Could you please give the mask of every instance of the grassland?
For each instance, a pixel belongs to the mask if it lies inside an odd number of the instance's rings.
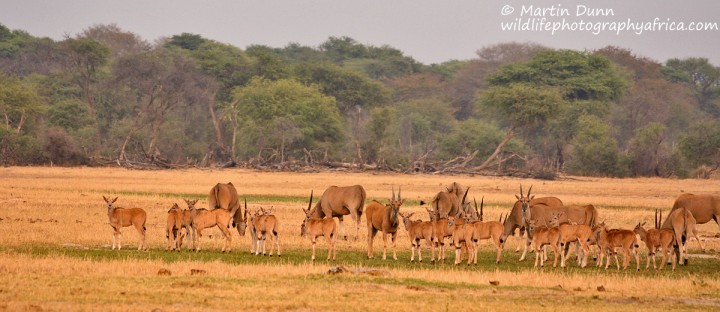
[[[410,201],[401,209],[428,218],[418,201],[426,200],[452,180],[471,187],[470,196],[485,196],[487,218],[492,219],[509,210],[519,185],[532,186],[537,195],[555,195],[568,204],[593,203],[610,226],[632,228],[638,221],[652,222],[654,208],[668,209],[679,192],[718,194],[720,183],[714,180],[612,179],[574,177],[553,181],[473,176],[448,176],[357,173],[284,173],[237,170],[132,171],[112,168],[12,168],[0,168],[0,310],[159,310],[163,311],[224,310],[340,310],[344,311],[385,310],[503,310],[512,308],[542,310],[695,310],[720,309],[720,241],[712,236],[719,231],[716,223],[699,226],[708,251],[701,255],[696,242],[690,242],[691,264],[674,272],[646,270],[640,272],[571,267],[567,269],[532,269],[532,262],[519,262],[514,237],[506,245],[502,263],[496,266],[490,244],[484,242],[477,267],[409,262],[409,242],[403,228],[397,241],[399,261],[366,260],[365,220],[361,223],[359,240],[338,241],[338,260],[332,264],[322,261],[310,262],[309,241],[299,237],[299,227],[311,188],[317,193],[330,185],[363,184],[370,198],[389,198],[391,186],[402,186],[403,196]],[[204,252],[166,252],[164,228],[167,208],[185,198],[199,198],[201,206],[207,206],[207,192],[214,183],[232,181],[252,208],[273,206],[281,223],[282,258],[250,256],[248,237],[233,235],[233,254],[221,254],[222,238],[218,230],[208,231],[203,239]],[[110,251],[111,233],[101,195],[118,196],[120,207],[143,207],[148,213],[148,251],[135,252],[139,237],[133,228],[124,228],[124,251]],[[387,273],[380,276],[361,274],[326,275],[327,269],[338,264],[351,268],[374,268]],[[326,249],[323,241],[318,244],[318,258],[324,259]],[[382,241],[376,237],[376,258],[382,251]],[[353,238],[354,228],[346,217],[346,230]],[[158,275],[160,270],[168,270],[172,275]]]

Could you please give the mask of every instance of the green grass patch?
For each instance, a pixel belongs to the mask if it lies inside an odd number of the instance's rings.
[[[534,254],[529,254],[526,260],[522,262],[518,261],[520,253],[504,252],[502,262],[495,265],[495,252],[487,251],[478,252],[478,265],[468,265],[464,262],[458,265],[453,264],[454,255],[448,250],[445,263],[439,262],[431,264],[428,251],[424,255],[424,262],[410,262],[410,251],[398,251],[398,261],[391,260],[391,252],[388,256],[388,260],[382,260],[382,252],[376,249],[375,259],[367,259],[365,250],[346,250],[338,248],[336,261],[325,261],[327,249],[318,247],[315,264],[317,265],[357,267],[410,270],[429,270],[454,272],[475,271],[493,272],[497,270],[508,272],[539,271],[552,272],[569,275],[614,276],[632,276],[680,278],[720,278],[717,274],[717,259],[709,259],[691,258],[689,266],[678,266],[674,273],[668,264],[662,272],[644,268],[645,259],[641,256],[641,271],[636,273],[634,259],[627,271],[615,269],[613,262],[608,270],[596,267],[591,258],[589,267],[581,268],[575,265],[574,261],[565,269],[558,267],[553,269],[551,257],[544,268],[534,269]],[[209,262],[218,261],[233,264],[285,264],[296,265],[310,263],[310,249],[294,249],[282,250],[282,257],[272,256],[252,255],[246,248],[236,249],[231,253],[222,253],[218,250],[205,250],[200,252],[188,251],[184,249],[180,252],[161,249],[154,249],[147,251],[140,251],[128,249],[119,251],[102,248],[82,249],[42,245],[16,247],[1,247],[0,251],[26,254],[38,257],[50,257],[58,255],[96,261],[108,261],[132,259],[143,260],[158,260],[169,263],[191,261]]]

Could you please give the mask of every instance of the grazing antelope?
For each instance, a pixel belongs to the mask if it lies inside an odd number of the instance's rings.
[[[393,188],[392,197],[385,205],[377,201],[373,201],[368,204],[366,208],[366,213],[368,232],[368,259],[374,258],[373,251],[373,239],[379,230],[383,239],[383,260],[386,260],[387,239],[387,235],[391,235],[391,239],[393,247],[393,259],[397,261],[396,250],[396,243],[397,231],[399,224],[398,216],[400,207],[405,200],[401,198],[401,191],[399,189],[397,201],[395,195]]]
[[[259,255],[261,247],[263,256],[266,255],[265,243],[268,233],[270,236],[270,249],[269,256],[273,256],[273,244],[275,245],[278,257],[280,257],[281,253],[278,233],[279,229],[279,224],[277,218],[271,214],[265,214],[268,212],[260,208],[257,212],[253,213],[248,221],[248,227],[251,232],[251,235],[255,238],[252,240],[256,243],[255,250],[255,255]]]
[[[114,204],[118,198],[110,199],[104,196],[103,197],[104,201],[106,202],[109,220],[109,222],[114,231],[113,234],[113,242],[112,249],[114,250],[117,244],[117,249],[121,250],[121,243],[122,235],[121,231],[122,227],[133,226],[135,227],[141,236],[141,240],[138,246],[138,250],[142,250],[146,248],[145,244],[146,230],[145,225],[147,216],[145,211],[140,208],[129,208],[115,207]]]
[[[326,189],[319,200],[313,208],[313,217],[320,218],[329,217],[333,218],[337,217],[339,221],[339,231],[343,234],[343,239],[347,240],[347,234],[344,228],[343,216],[349,214],[356,223],[356,234],[355,239],[357,240],[359,236],[359,229],[365,201],[366,197],[366,193],[364,189],[361,185],[355,185],[342,187],[331,186]]]
[[[696,227],[696,220],[693,214],[688,209],[680,207],[682,208],[675,209],[671,211],[666,220],[662,225],[661,228],[666,229],[672,229],[675,236],[675,240],[674,247],[677,257],[678,264],[687,264],[687,242],[691,235],[694,236],[701,248],[702,252],[706,252],[702,243],[699,239]]]
[[[644,229],[645,222],[637,224],[633,231],[640,236],[641,239],[645,244],[648,250],[646,269],[649,269],[650,259],[652,257],[654,269],[658,269],[656,263],[655,254],[657,249],[660,249],[662,253],[661,263],[659,269],[662,270],[668,258],[668,252],[673,253],[672,247],[675,241],[675,237],[673,231],[670,229],[660,229],[661,219],[660,215],[660,222],[658,219],[658,210],[656,210],[655,219],[655,228],[647,230]],[[676,261],[672,261],[672,269],[674,272],[676,265]]]
[[[202,230],[216,226],[219,228],[225,238],[225,242],[222,249],[222,252],[231,252],[232,240],[231,232],[228,229],[228,224],[230,220],[230,213],[228,210],[220,208],[209,210],[195,207],[198,200],[189,200],[185,199],[190,215],[192,227],[192,235],[191,239],[195,248],[196,252],[200,251],[200,239],[202,236]]]
[[[526,222],[528,226],[528,234],[532,239],[531,241],[534,246],[536,254],[535,263],[534,267],[537,268],[539,259],[541,267],[544,267],[545,255],[543,248],[545,245],[549,245],[553,248],[554,254],[554,258],[553,267],[556,267],[557,263],[559,247],[558,247],[560,235],[558,227],[537,226],[537,220],[529,219]],[[554,215],[553,218],[558,218],[558,215]]]
[[[640,270],[639,255],[637,250],[639,246],[637,243],[635,234],[632,230],[618,229],[608,230],[604,222],[602,222],[594,228],[594,233],[600,252],[599,261],[598,263],[601,267],[603,257],[605,256],[606,260],[605,270],[609,267],[610,261],[610,256],[604,254],[607,252],[614,256],[618,271],[620,267],[615,248],[617,247],[621,247],[623,252],[623,270],[627,269],[630,263],[630,253],[632,252],[636,261],[638,271]]]
[[[183,239],[191,230],[190,212],[186,209],[181,209],[175,202],[168,212],[166,235],[167,240],[168,240],[166,249],[180,251]],[[186,232],[180,232],[184,228]],[[190,244],[187,248],[191,248]]]
[[[336,260],[335,238],[337,233],[336,228],[336,224],[333,218],[325,218],[321,219],[312,217],[312,213],[311,208],[313,195],[312,190],[307,210],[303,208],[303,212],[305,213],[305,218],[301,226],[301,237],[306,236],[310,238],[312,245],[312,253],[311,260],[315,261],[315,250],[317,237],[322,236],[326,239],[328,246],[328,254],[326,260],[330,260],[331,256],[333,260]]]
[[[575,242],[579,243],[583,253],[583,260],[578,262],[582,268],[586,267],[589,253],[589,243],[593,236],[592,228],[588,225],[584,224],[564,223],[560,224],[559,219],[564,213],[560,211],[558,217],[550,220],[550,226],[557,227],[560,233],[559,241],[561,249],[561,267],[564,268],[566,264],[566,260],[569,252],[562,249],[570,243]],[[578,261],[580,256],[578,253]]]
[[[228,184],[218,183],[209,191],[208,200],[210,209],[222,208],[230,212],[229,217],[232,218],[232,224],[230,219],[224,223],[230,224],[237,229],[238,233],[243,237],[246,225],[245,221],[242,217],[243,215],[240,206],[237,190],[231,182],[226,183]]]
[[[420,220],[415,221],[409,220],[414,214],[414,212],[408,214],[398,213],[402,218],[406,230],[411,241],[411,262],[414,262],[415,250],[417,249],[418,260],[422,263],[421,248],[420,240],[425,239],[432,251],[432,256],[431,260],[434,264],[435,258],[435,246],[433,240],[433,226],[431,221],[424,222]]]

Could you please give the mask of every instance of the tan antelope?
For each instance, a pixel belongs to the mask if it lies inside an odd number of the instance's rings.
[[[189,210],[180,208],[177,203],[174,203],[172,207],[168,210],[167,227],[166,226],[167,249],[180,251],[183,239],[191,230],[191,219]],[[180,230],[185,229],[184,233]]]
[[[117,244],[117,249],[120,250],[121,246],[122,235],[121,231],[122,227],[134,226],[140,235],[141,236],[141,240],[138,246],[138,250],[142,250],[146,248],[145,244],[146,232],[145,224],[147,217],[146,212],[140,208],[129,208],[115,207],[114,204],[118,198],[110,199],[104,196],[102,196],[107,206],[108,215],[110,224],[113,229],[113,242],[112,249],[114,250]]]
[[[328,245],[328,254],[326,260],[330,260],[332,254],[332,260],[336,260],[335,240],[337,233],[336,228],[336,224],[333,218],[325,218],[321,219],[312,217],[311,207],[312,203],[313,194],[311,190],[310,201],[307,210],[303,208],[303,212],[305,213],[305,218],[301,226],[301,237],[306,236],[310,238],[312,245],[312,253],[311,260],[315,261],[315,250],[317,237],[322,236],[324,237]]]
[[[431,262],[435,263],[435,246],[433,240],[433,226],[431,221],[426,221],[426,222],[419,220],[413,221],[409,219],[414,215],[414,212],[407,214],[399,213],[403,220],[404,225],[411,242],[411,262],[414,262],[415,252],[416,248],[419,262],[422,262],[421,249],[421,240],[425,239],[429,246],[432,252]]]
[[[397,261],[396,250],[396,243],[397,231],[399,224],[398,216],[400,207],[405,200],[401,198],[401,191],[399,189],[397,201],[395,195],[393,188],[392,197],[385,205],[377,201],[373,201],[368,204],[365,210],[367,220],[368,234],[368,259],[374,258],[373,251],[373,239],[379,230],[383,240],[383,260],[386,260],[387,239],[387,235],[391,235],[391,239],[393,250],[393,259]]]
[[[501,259],[504,242],[502,237],[503,231],[503,224],[499,221],[482,221],[483,217],[484,196],[481,200],[480,210],[478,211],[477,202],[473,200],[475,207],[475,215],[471,217],[468,221],[473,227],[473,234],[471,239],[473,252],[472,256],[474,264],[477,264],[478,242],[481,240],[491,239],[497,250],[496,259],[496,263],[499,263]]]
[[[452,245],[455,249],[455,257],[454,264],[457,265],[462,261],[462,249],[464,245],[467,249],[467,265],[469,265],[473,259],[473,255],[475,255],[474,246],[472,242],[474,232],[474,228],[472,224],[465,223],[464,221],[457,223],[457,221],[462,220],[463,212],[459,211],[459,218],[451,216],[447,218],[448,226],[452,232]]]
[[[671,211],[682,208],[686,208],[692,215],[695,218],[696,224],[704,224],[713,219],[720,227],[720,196],[700,194],[698,195],[686,193],[678,196],[675,201],[671,210]]]
[[[228,210],[220,208],[209,210],[195,207],[198,200],[189,200],[185,199],[190,215],[192,227],[192,234],[188,238],[193,242],[196,252],[200,251],[200,239],[202,236],[202,230],[217,226],[222,233],[225,239],[225,242],[222,248],[222,252],[231,252],[232,242],[232,233],[228,230],[228,226],[230,219],[230,213]]]
[[[266,251],[265,242],[269,234],[270,237],[270,249],[269,256],[273,256],[273,243],[279,258],[281,255],[281,251],[278,233],[279,229],[279,224],[277,218],[273,215],[268,213],[261,208],[255,213],[252,213],[248,222],[248,227],[255,243],[255,255],[259,255],[261,248],[263,256],[266,255]]]
[[[622,248],[623,254],[623,270],[627,269],[630,263],[630,253],[634,255],[636,262],[638,271],[640,270],[639,255],[637,250],[639,247],[635,234],[632,230],[618,229],[608,230],[604,222],[603,222],[595,226],[594,233],[599,248],[600,248],[599,264],[601,267],[603,258],[604,256],[606,260],[605,270],[609,267],[611,254],[614,257],[617,268],[620,269],[620,267],[615,248],[619,247]],[[604,254],[609,253],[609,255]]]
[[[522,186],[520,184],[520,196],[516,195],[517,200],[514,204],[512,209],[503,223],[504,228],[503,235],[503,241],[507,241],[507,237],[515,234],[516,229],[520,230],[519,236],[520,238],[524,237],[516,249],[516,253],[520,248],[520,246],[525,246],[520,261],[524,260],[528,250],[530,237],[528,237],[525,225],[524,212],[532,207],[542,205],[551,207],[562,206],[563,204],[561,200],[556,197],[537,197],[531,195],[532,185],[525,196]]]
[[[581,267],[586,267],[589,253],[589,244],[592,240],[593,234],[592,228],[588,225],[584,224],[564,223],[560,224],[560,218],[564,213],[560,211],[558,217],[551,219],[550,224],[553,227],[557,227],[560,234],[559,241],[561,249],[561,266],[563,269],[566,265],[566,260],[569,252],[562,248],[569,244],[569,243],[576,242],[580,245],[583,253],[583,260],[578,262]]]
[[[529,219],[535,220],[537,226],[550,226],[549,221],[553,213],[558,213],[562,212],[562,216],[560,218],[560,223],[564,223],[585,224],[591,227],[594,226],[598,217],[598,213],[593,205],[575,206],[549,206],[541,204],[535,205],[523,205],[522,216],[524,220]],[[512,223],[509,227],[506,223],[505,227],[506,231],[504,234],[512,234],[507,232],[507,228],[512,228]],[[519,261],[524,260],[526,252],[524,252]],[[531,235],[527,236],[532,239]],[[565,248],[570,247],[566,245]]]
[[[687,241],[689,241],[691,235],[696,239],[701,248],[702,252],[706,252],[702,243],[699,239],[696,227],[696,220],[691,212],[687,209],[681,207],[681,208],[671,210],[665,221],[660,228],[665,229],[672,229],[674,233],[675,237],[674,249],[677,256],[676,260],[680,265],[687,264]]]
[[[463,193],[463,187],[454,181],[450,186],[445,188],[447,189],[438,193],[431,201],[432,208],[436,215],[436,219],[445,218],[449,216],[456,216],[461,211],[468,212],[469,203],[466,200],[467,194],[470,188],[465,188]],[[421,205],[425,203],[422,201]]]
[[[434,251],[436,248],[439,251],[437,259],[444,261],[445,259],[445,242],[446,238],[453,236],[454,227],[449,226],[448,218],[439,218],[435,211],[428,211],[431,216],[431,223],[433,227],[433,233],[432,239],[435,245],[435,249],[433,249],[432,259],[436,257],[435,256]],[[454,224],[464,224],[464,220],[461,218],[456,218]]]
[[[226,183],[228,184],[218,183],[209,191],[208,200],[210,209],[222,208],[230,212],[229,216],[233,220],[228,219],[226,224],[230,224],[237,229],[238,233],[243,237],[244,235],[246,224],[246,220],[243,219],[243,215],[240,206],[237,190],[231,182]]]
[[[331,186],[326,189],[319,200],[313,208],[313,217],[320,218],[329,217],[334,218],[338,218],[339,222],[340,232],[344,239],[347,240],[347,234],[344,228],[343,220],[343,216],[349,214],[356,224],[356,234],[355,239],[357,240],[359,236],[359,229],[365,201],[366,197],[366,193],[364,189],[361,185],[355,185],[342,187]]]
[[[674,232],[670,229],[660,229],[662,217],[661,213],[658,221],[658,214],[659,210],[656,210],[655,215],[655,227],[646,231],[644,228],[645,222],[637,224],[633,231],[638,234],[640,238],[645,244],[648,250],[646,269],[649,269],[650,259],[652,256],[653,265],[654,269],[658,269],[656,263],[656,258],[655,256],[656,250],[660,249],[662,253],[661,263],[659,269],[662,270],[668,258],[668,253],[673,253],[672,247],[675,242]],[[674,272],[676,265],[676,261],[671,261],[672,265],[672,269]]]
[[[549,245],[553,248],[554,254],[553,268],[557,266],[557,261],[558,257],[560,233],[558,227],[548,227],[544,225],[538,225],[538,221],[533,219],[529,219],[525,221],[528,226],[528,233],[536,253],[535,263],[534,267],[537,268],[539,259],[541,267],[544,267],[544,263],[546,256],[542,246]],[[559,214],[554,213],[553,218],[559,218]]]

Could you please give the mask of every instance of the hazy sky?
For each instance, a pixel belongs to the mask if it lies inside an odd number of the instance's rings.
[[[291,42],[315,47],[331,36],[349,36],[364,44],[393,46],[425,64],[442,62],[453,59],[471,59],[480,48],[502,42],[512,41],[525,42],[530,41],[557,48],[592,49],[613,45],[629,49],[637,54],[663,62],[670,58],[696,56],[709,58],[714,65],[720,64],[720,0],[669,1],[665,0],[633,1],[581,0],[574,1],[498,0],[357,0],[353,1],[337,0],[214,0],[200,1],[178,0],[47,0],[0,0],[0,22],[11,29],[22,29],[35,36],[44,36],[60,40],[66,35],[73,36],[92,25],[116,23],[123,30],[134,32],[149,41],[186,32],[244,48],[253,44],[283,47]],[[688,30],[698,26],[695,22],[709,23],[715,30]],[[502,30],[502,22],[516,22],[515,30]],[[588,16],[590,12],[599,12],[601,16]]]

